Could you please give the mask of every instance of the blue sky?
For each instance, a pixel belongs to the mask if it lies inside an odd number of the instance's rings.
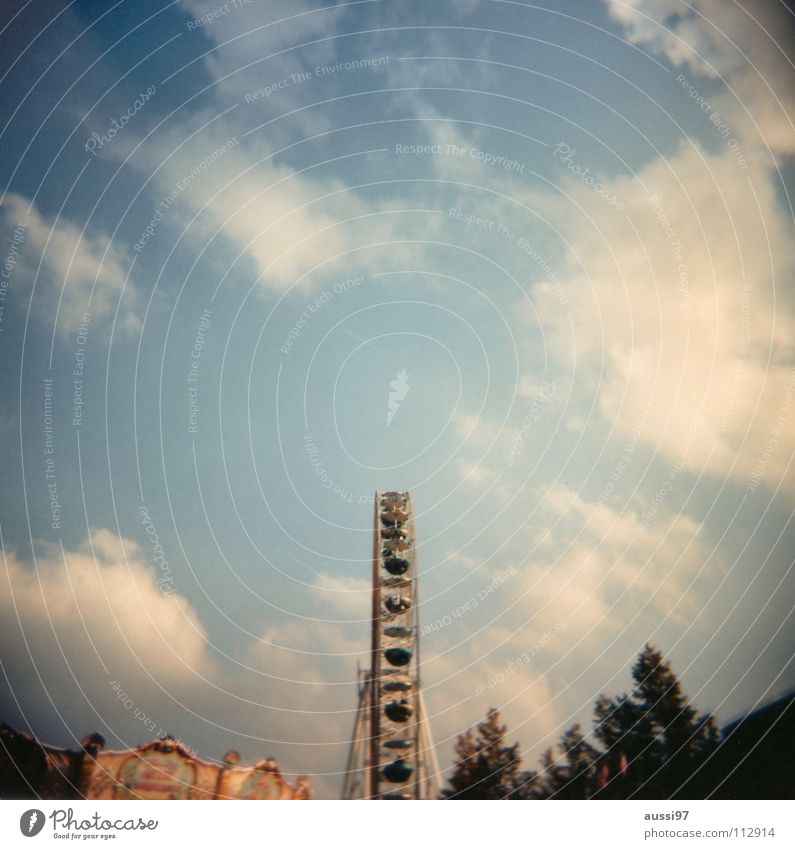
[[[647,640],[666,651],[697,704],[723,721],[793,686],[793,294],[793,18],[784,4],[678,0],[531,4],[516,2],[190,2],[12,4],[4,11],[2,74],[2,434],[3,659],[2,718],[54,742],[72,743],[96,728],[116,747],[148,740],[152,727],[178,735],[208,758],[237,747],[247,761],[273,754],[288,773],[309,773],[318,797],[337,794],[355,707],[355,666],[366,661],[373,491],[411,489],[420,533],[424,682],[440,761],[449,765],[454,737],[498,706],[530,764],[575,720],[587,727],[595,696],[625,690],[632,659]],[[392,419],[388,399],[396,379],[404,386]],[[136,704],[125,708],[116,681]]]

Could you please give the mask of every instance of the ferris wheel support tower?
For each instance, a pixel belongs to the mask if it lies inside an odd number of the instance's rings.
[[[359,699],[343,793],[345,799],[438,799],[439,769],[434,750],[420,685],[420,646],[418,622],[418,581],[413,508],[409,492],[376,492],[374,515],[370,669],[359,673]]]

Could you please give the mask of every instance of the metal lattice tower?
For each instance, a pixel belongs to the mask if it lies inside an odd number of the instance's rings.
[[[373,552],[371,669],[359,672],[359,700],[343,792],[344,799],[438,799],[439,769],[434,750],[420,685],[420,646],[418,624],[418,582],[412,502],[409,492],[377,492],[375,498]]]

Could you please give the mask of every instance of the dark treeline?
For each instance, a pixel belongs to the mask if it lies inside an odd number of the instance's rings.
[[[587,739],[580,726],[575,724],[562,735],[556,749],[547,749],[537,770],[522,770],[518,743],[506,744],[507,727],[501,725],[498,710],[492,709],[478,726],[459,737],[455,747],[456,761],[445,797],[449,799],[647,799],[706,798],[715,783],[709,765],[720,745],[720,733],[711,714],[699,714],[690,704],[670,666],[658,650],[646,644],[632,668],[633,690],[614,698],[600,696],[595,703],[592,735]]]

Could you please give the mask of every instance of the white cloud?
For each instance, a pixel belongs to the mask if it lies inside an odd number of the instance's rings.
[[[734,135],[748,142],[758,143],[761,137],[776,152],[795,154],[795,84],[795,73],[791,59],[792,38],[795,31],[792,15],[785,5],[774,2],[726,2],[722,0],[693,0],[689,3],[671,0],[605,0],[612,17],[621,23],[629,41],[645,46],[662,55],[674,66],[701,79],[723,77],[731,90],[719,96],[714,105],[724,116]]]
[[[557,390],[556,385],[551,382],[537,378],[533,375],[524,373],[521,377],[517,387],[517,395],[523,398],[533,400],[546,400],[551,402],[555,395]]]
[[[231,241],[239,255],[253,260],[262,287],[280,292],[302,282],[313,283],[312,275],[357,274],[372,267],[384,268],[374,261],[387,254],[394,264],[417,260],[419,251],[410,240],[412,236],[428,238],[445,222],[429,222],[416,216],[390,215],[392,209],[400,209],[400,200],[372,201],[358,194],[337,178],[303,173],[268,156],[274,150],[257,135],[243,140],[232,117],[205,127],[205,118],[200,116],[186,126],[159,136],[140,148],[132,164],[150,176],[164,197],[187,181],[187,185],[179,194],[179,202],[167,214],[173,225],[184,229],[180,235],[190,244],[207,248],[211,238]],[[196,175],[196,167],[211,156],[213,160]],[[162,227],[156,238],[167,238]],[[224,258],[225,268],[229,267],[228,257]]]
[[[155,571],[144,561],[135,543],[120,539],[106,531],[96,531],[87,545],[76,551],[66,551],[63,558],[55,547],[37,561],[35,570],[21,563],[11,551],[6,557],[7,577],[0,590],[5,643],[10,657],[28,654],[21,641],[26,638],[36,668],[56,691],[73,688],[72,676],[90,691],[105,686],[107,677],[102,671],[103,664],[111,674],[125,674],[139,678],[149,694],[157,691],[158,685],[173,690],[196,674],[210,673],[211,667],[204,655],[206,635],[192,607],[178,594],[166,595],[157,588]],[[130,559],[125,563],[123,549]]]
[[[29,723],[46,739],[63,738],[65,725],[77,740],[93,729],[130,746],[167,732],[178,736],[204,756],[217,757],[230,748],[239,748],[247,761],[273,754],[285,769],[330,774],[311,781],[314,790],[320,797],[335,793],[334,771],[342,767],[356,703],[355,662],[367,642],[357,631],[318,622],[270,623],[258,638],[247,641],[234,657],[225,658],[217,651],[192,604],[178,591],[160,592],[157,570],[147,562],[144,548],[101,528],[76,550],[47,549],[33,568],[8,551],[5,556],[5,574],[0,582],[0,638],[12,696],[3,699],[6,720]],[[64,724],[54,723],[47,692]]]
[[[426,635],[423,652],[429,706],[435,711],[434,734],[449,742],[491,706],[499,706],[513,739],[519,738],[526,750],[525,765],[531,768],[540,752],[575,721],[587,726],[593,701],[600,692],[611,694],[627,686],[629,664],[647,639],[669,648],[677,646],[684,632],[688,634],[686,645],[677,649],[685,660],[696,654],[716,626],[708,604],[726,578],[727,568],[705,538],[700,524],[663,505],[643,528],[638,510],[621,510],[588,501],[560,484],[543,491],[529,488],[520,495],[534,508],[535,522],[517,535],[514,557],[502,561],[513,570],[503,587],[479,600],[472,610],[453,618],[449,626],[432,630]],[[728,598],[743,592],[742,587],[722,588]],[[462,601],[472,591],[463,590]]]
[[[120,313],[120,326],[129,330],[137,329],[139,322],[134,311],[136,292],[130,281],[125,285],[127,268],[122,256],[106,236],[98,233],[88,234],[62,215],[57,219],[43,215],[34,203],[19,195],[9,193],[3,201],[0,213],[5,227],[12,230],[20,224],[24,229],[24,240],[19,247],[20,259],[14,276],[33,291],[34,281],[37,295],[40,291],[46,300],[48,321],[54,321],[57,311],[58,331],[71,335],[80,326],[84,312],[89,312],[93,319],[111,316],[124,288],[125,307]]]
[[[205,216],[199,220],[197,234],[200,240],[216,233],[232,240],[240,252],[249,255],[255,262],[265,287],[277,289],[287,288],[319,265],[333,266],[353,244],[341,220],[363,214],[363,210],[338,181],[316,182],[266,158],[257,162],[242,141],[235,145],[233,128],[228,124],[226,129],[215,126],[186,141],[184,126],[178,135],[165,135],[142,150],[137,165],[148,173],[157,169],[157,182],[165,193],[172,191],[205,159],[226,145],[226,152],[219,156],[192,181],[180,196],[180,202],[194,213],[205,211]],[[320,198],[338,191],[342,193],[326,201]],[[183,212],[182,224],[187,226],[191,218]]]
[[[289,124],[278,120],[268,128],[269,142],[284,142],[297,127],[304,138],[332,129],[333,123],[322,108],[298,109],[299,105],[323,99],[323,87],[312,82],[315,67],[332,65],[335,59],[336,35],[345,10],[344,6],[319,6],[306,0],[270,0],[230,8],[229,13],[213,18],[210,23],[185,33],[191,40],[199,35],[211,45],[200,61],[214,83],[212,93],[221,102],[234,103],[263,121],[291,112]],[[185,14],[194,20],[213,13],[220,5],[215,0],[186,0],[182,4]],[[322,81],[334,80],[334,74]],[[246,94],[254,97],[246,101]]]
[[[498,423],[483,416],[477,416],[460,412],[454,416],[453,425],[456,436],[465,443],[480,448],[487,448],[495,442],[503,431]]]
[[[465,484],[479,488],[492,485],[496,481],[498,474],[496,470],[482,461],[474,463],[464,459],[458,459],[457,464],[460,477]]]
[[[334,5],[321,7],[306,0],[269,0],[269,3],[253,3],[231,8],[227,14],[214,17],[205,25],[193,28],[190,32],[198,32],[214,46],[202,60],[214,79],[221,81],[227,93],[236,98],[247,85],[257,89],[269,81],[278,82],[268,76],[275,63],[267,57],[278,53],[278,80],[290,71],[311,68],[313,63],[330,59],[333,55],[335,31],[346,9]],[[195,21],[213,13],[219,7],[216,0],[183,0],[182,6],[186,15]]]
[[[336,614],[344,616],[354,621],[364,621],[370,617],[371,584],[369,580],[352,576],[336,576],[325,573],[318,573],[313,582],[313,591],[318,601],[327,612],[328,619]]]
[[[542,663],[516,663],[517,658],[522,654],[521,643],[515,642],[491,655],[484,648],[485,639],[480,639],[446,655],[426,655],[424,663],[425,697],[436,749],[443,770],[450,761],[456,737],[484,718],[490,707],[499,707],[502,721],[507,724],[511,743],[519,738],[525,748],[525,767],[532,768],[543,746],[539,744],[561,731],[562,714],[554,699],[554,687],[546,675]],[[497,628],[488,634],[489,645],[496,644],[499,633]]]
[[[554,485],[544,492],[529,489],[524,497],[537,507],[537,526],[530,526],[516,541],[529,554],[513,558],[511,576],[504,592],[495,592],[484,599],[478,615],[494,621],[488,630],[488,645],[497,644],[499,632],[515,654],[548,635],[555,635],[544,648],[545,661],[565,655],[583,638],[591,645],[603,646],[629,628],[625,637],[634,645],[639,628],[646,633],[664,623],[676,630],[687,624],[701,608],[710,589],[723,578],[719,560],[713,559],[708,573],[702,572],[711,555],[698,523],[663,507],[643,526],[640,513],[632,509],[619,512],[607,505],[588,502],[562,485]],[[630,626],[627,610],[640,614],[635,624]]]
[[[787,425],[792,392],[795,327],[791,303],[781,285],[795,269],[795,247],[768,171],[757,164],[741,175],[730,153],[710,155],[685,145],[674,157],[652,161],[634,179],[618,178],[609,185],[627,206],[626,215],[606,210],[603,199],[580,184],[567,185],[567,196],[545,198],[549,219],[564,230],[572,248],[564,288],[574,296],[565,311],[552,293],[539,292],[539,309],[554,340],[551,348],[559,359],[576,355],[578,370],[588,375],[602,414],[624,436],[643,422],[638,438],[661,451],[674,467],[727,475],[747,485],[764,457],[770,438],[776,438],[776,449],[763,461],[766,480],[774,486],[784,476],[795,449],[795,430]]]

